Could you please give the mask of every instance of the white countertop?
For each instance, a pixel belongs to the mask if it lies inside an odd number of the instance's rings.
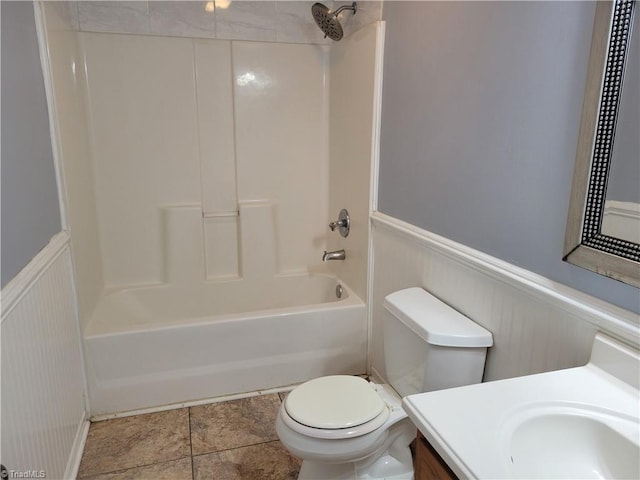
[[[413,422],[456,474],[461,478],[514,478],[522,474],[516,474],[514,462],[518,461],[510,445],[511,434],[524,417],[541,413],[565,413],[594,416],[615,422],[619,419],[633,428],[624,434],[636,445],[640,440],[636,435],[640,407],[637,381],[638,377],[638,354],[634,352],[633,366],[620,368],[620,355],[599,352],[587,366],[408,396],[403,401],[403,407]],[[611,367],[611,358],[618,363]]]

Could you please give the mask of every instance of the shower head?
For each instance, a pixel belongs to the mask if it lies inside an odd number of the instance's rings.
[[[321,3],[315,3],[311,8],[313,17],[316,23],[324,33],[326,38],[327,36],[334,41],[339,41],[343,36],[343,30],[339,20],[338,19],[338,15],[345,10],[352,10],[355,16],[357,9],[357,3],[354,1],[351,6],[345,5],[340,7],[334,11],[332,11],[327,7]]]

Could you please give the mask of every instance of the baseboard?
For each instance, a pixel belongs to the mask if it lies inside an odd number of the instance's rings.
[[[79,425],[74,442],[65,471],[64,479],[73,479],[77,478],[82,457],[90,426],[90,421],[85,417]]]

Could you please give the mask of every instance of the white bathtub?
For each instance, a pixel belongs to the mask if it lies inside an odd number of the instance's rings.
[[[91,412],[94,416],[285,386],[328,374],[357,374],[366,372],[366,319],[364,303],[345,286],[342,298],[338,300],[335,294],[337,279],[321,275],[278,276],[260,284],[242,280],[185,287],[168,285],[120,290],[104,296],[100,301],[84,334]]]

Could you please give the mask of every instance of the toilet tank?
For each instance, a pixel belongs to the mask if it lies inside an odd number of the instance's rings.
[[[401,396],[482,382],[487,347],[493,344],[492,333],[482,327],[419,287],[414,287],[389,294],[384,301],[385,316],[384,321],[384,352],[388,381]]]

